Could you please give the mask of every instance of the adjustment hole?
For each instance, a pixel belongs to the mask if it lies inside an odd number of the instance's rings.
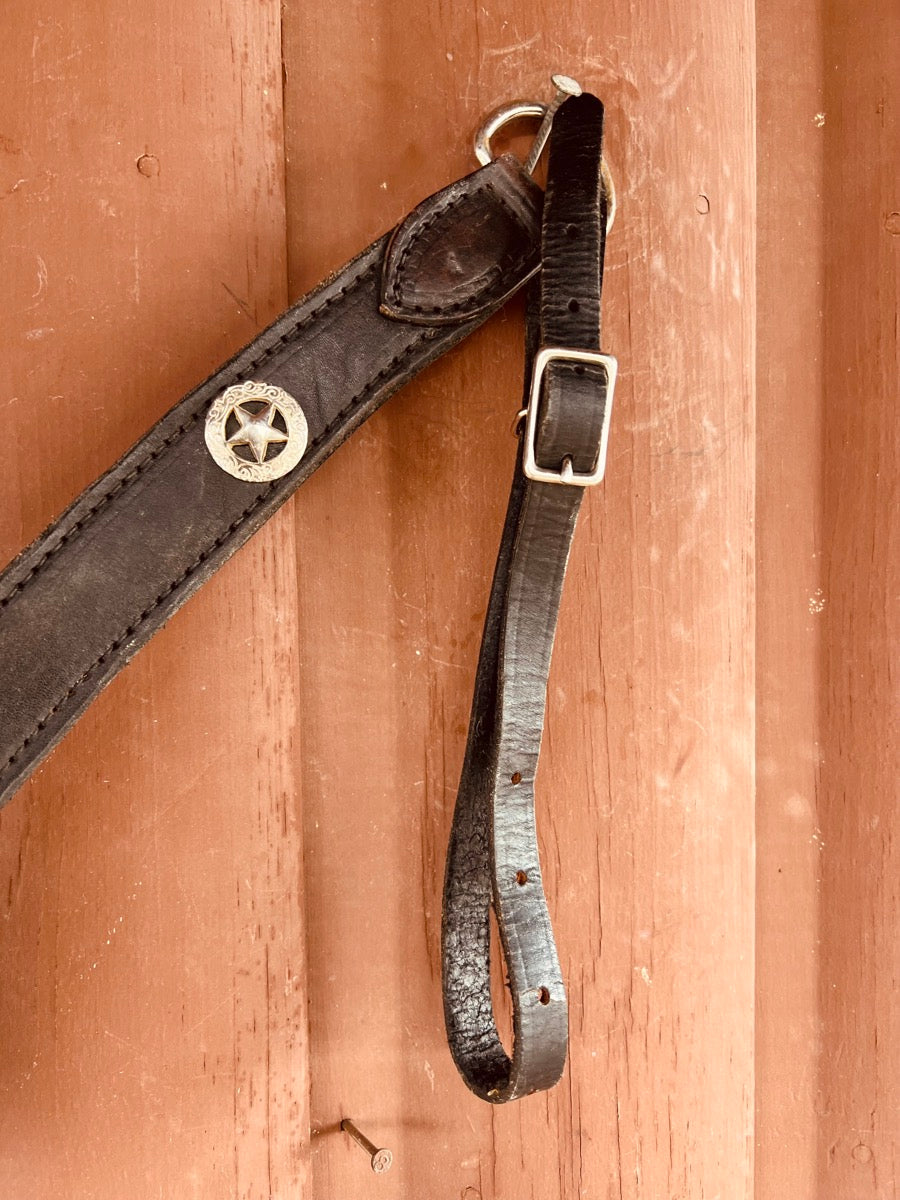
[[[550,1002],[550,991],[545,987],[540,987],[538,995],[539,1002],[543,1005],[548,1005]]]
[[[521,772],[517,771],[511,775],[510,780],[512,784],[517,785],[522,782],[522,776]]]
[[[573,298],[569,300],[567,307],[570,313],[576,313],[580,311],[580,305],[577,299]]]
[[[523,870],[519,870],[516,874],[516,881],[519,886],[524,886],[528,881],[528,877],[527,873]]]
[[[578,234],[578,229],[577,225],[573,224],[567,224],[565,231],[567,238],[574,239]]]
[[[579,376],[583,376],[585,373],[585,369],[583,365],[576,365],[574,369],[574,373]]]

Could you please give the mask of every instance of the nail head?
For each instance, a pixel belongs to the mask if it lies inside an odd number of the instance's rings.
[[[558,90],[572,96],[580,96],[583,90],[580,84],[572,78],[561,74],[555,74],[551,77],[551,81]]]
[[[381,1148],[376,1151],[372,1156],[371,1160],[372,1170],[376,1173],[383,1173],[390,1169],[392,1162],[392,1153],[389,1149]]]

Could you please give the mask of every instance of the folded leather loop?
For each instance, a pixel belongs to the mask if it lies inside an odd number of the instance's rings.
[[[499,1104],[554,1085],[564,1071],[567,1043],[567,1003],[542,882],[534,810],[534,790],[544,718],[548,674],[564,574],[583,489],[525,479],[520,446],[484,630],[464,765],[452,825],[445,881],[443,935],[444,1010],[451,1051],[466,1084],[483,1099]],[[543,223],[542,272],[530,293],[525,395],[530,393],[530,369],[538,344],[600,351],[600,301],[607,207],[600,176],[603,106],[588,93],[564,102],[553,122]],[[608,400],[604,370],[554,362],[548,368],[540,402],[536,441],[539,462],[556,471],[567,456],[579,471],[588,472],[596,461]],[[490,908],[497,918],[513,1007],[513,1047],[511,1059],[502,1045],[493,1013],[490,977]]]
[[[472,213],[472,206],[460,203],[466,195],[457,184],[445,189],[439,202],[419,206],[393,232],[386,252],[380,310],[387,315],[419,324],[444,325],[491,311],[520,286],[524,269],[532,273],[538,269],[532,237],[534,214],[532,194],[522,192],[517,174],[509,163],[505,172],[493,172],[478,185],[496,191],[504,199],[506,222],[493,225],[490,241]]]
[[[0,577],[0,802],[9,798],[100,691],[150,637],[367,417],[404,383],[470,333],[537,269],[542,193],[513,158],[503,158],[451,185],[419,206],[394,240],[387,234],[295,306],[183,400],[8,567]],[[227,386],[250,379],[280,386],[299,400],[309,425],[309,445],[299,466],[279,480],[256,485],[230,477],[213,462],[204,444],[203,419],[211,403]],[[442,307],[440,324],[424,325],[415,312],[380,307],[385,292]]]

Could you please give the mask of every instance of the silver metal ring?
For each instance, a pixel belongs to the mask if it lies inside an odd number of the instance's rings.
[[[489,113],[475,135],[474,144],[475,157],[481,166],[486,166],[496,158],[492,148],[492,140],[503,127],[512,121],[524,118],[532,118],[543,119],[549,106],[540,102],[519,100],[504,104]],[[606,233],[609,234],[613,226],[617,208],[616,188],[609,168],[604,157],[601,161],[601,175],[607,199]]]
[[[540,102],[522,101],[514,101],[501,106],[489,113],[475,135],[474,150],[476,158],[481,166],[486,166],[495,159],[490,140],[505,125],[515,120],[526,117],[543,119],[549,106]]]

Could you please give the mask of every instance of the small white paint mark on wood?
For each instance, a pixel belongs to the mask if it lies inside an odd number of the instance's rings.
[[[786,815],[796,820],[802,820],[811,816],[811,806],[808,800],[799,794],[795,794],[789,797],[785,805]]]

